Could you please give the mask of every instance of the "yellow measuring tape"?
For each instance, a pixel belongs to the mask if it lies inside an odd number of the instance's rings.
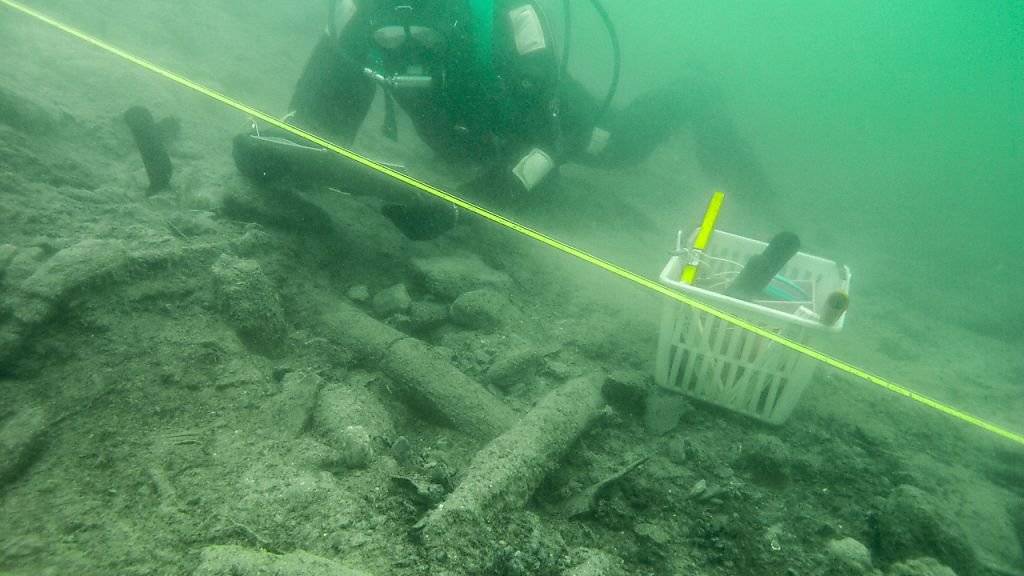
[[[0,0],[3,4],[101,49],[260,120],[434,196],[449,202],[463,209],[607,271],[615,275],[730,323],[823,363],[970,424],[1024,446],[1024,435],[1018,434],[898,385],[816,350],[779,336],[772,332],[679,293],[658,283],[483,208],[334,144],[318,136],[291,125],[211,89],[120,49],[12,0]]]

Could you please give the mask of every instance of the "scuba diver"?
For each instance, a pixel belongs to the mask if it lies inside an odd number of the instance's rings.
[[[397,140],[396,106],[408,115],[418,136],[443,160],[476,163],[480,174],[457,188],[457,193],[483,195],[495,203],[515,205],[552,191],[560,164],[574,163],[607,169],[638,164],[673,133],[687,128],[693,133],[702,170],[724,187],[745,192],[770,192],[770,188],[749,147],[742,142],[716,96],[697,75],[681,76],[639,97],[620,110],[609,109],[619,78],[619,45],[613,24],[599,0],[589,0],[604,24],[614,52],[613,79],[602,99],[594,96],[567,74],[571,26],[568,0],[562,0],[564,23],[561,50],[556,52],[549,21],[540,5],[531,0],[329,0],[329,21],[296,86],[286,121],[343,146],[351,146],[379,89],[385,94],[384,135]],[[234,158],[241,173],[262,183],[283,177],[318,178],[385,198],[384,214],[410,239],[430,239],[453,227],[458,214],[455,207],[349,160],[284,134],[273,134],[254,126],[253,132],[235,137]]]

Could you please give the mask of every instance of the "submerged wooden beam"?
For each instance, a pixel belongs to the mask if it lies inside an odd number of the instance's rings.
[[[339,302],[324,318],[324,323],[332,339],[372,364],[388,376],[419,405],[450,423],[454,428],[481,439],[491,439],[511,427],[515,420],[513,412],[481,385],[465,375],[425,343],[409,336],[371,317],[352,305]]]
[[[458,487],[445,500],[418,523],[424,545],[472,547],[472,542],[487,538],[489,526],[495,526],[502,513],[522,509],[548,473],[556,467],[566,452],[600,412],[604,405],[601,389],[603,377],[587,376],[572,380],[550,393],[512,428],[488,444],[474,457]]]

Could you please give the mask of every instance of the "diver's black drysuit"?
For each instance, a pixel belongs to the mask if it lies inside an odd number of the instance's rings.
[[[485,170],[463,187],[501,200],[523,200],[549,186],[560,164],[568,162],[611,168],[637,163],[674,132],[688,125],[695,134],[702,167],[725,188],[766,188],[766,182],[749,149],[741,143],[730,120],[721,112],[720,101],[692,78],[679,78],[638,98],[621,110],[604,112],[602,104],[562,70],[564,61],[555,51],[542,9],[530,0],[333,0],[326,34],[319,41],[296,86],[288,121],[349,146],[365,119],[379,85],[388,97],[384,133],[396,136],[395,103],[409,115],[419,137],[442,158],[480,163]],[[416,211],[392,206],[391,220],[417,219]]]

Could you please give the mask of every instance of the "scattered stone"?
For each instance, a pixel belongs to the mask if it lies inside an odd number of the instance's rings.
[[[227,321],[236,331],[241,339],[261,352],[269,353],[278,348],[285,338],[287,329],[279,296],[258,262],[222,254],[211,268],[216,280],[216,291],[218,306]]]
[[[705,479],[700,479],[692,486],[688,493],[688,498],[695,499],[693,498],[698,498],[706,492],[707,488],[707,483]]]
[[[467,292],[458,297],[452,305],[450,311],[451,320],[457,324],[467,328],[488,331],[492,331],[507,323],[508,310],[511,305],[506,295],[487,288]]]
[[[419,477],[411,476],[396,475],[391,477],[393,485],[397,491],[415,504],[420,507],[427,508],[437,505],[446,496],[446,491],[442,485],[433,482]]]
[[[19,411],[0,426],[0,487],[16,479],[32,462],[40,453],[40,448],[45,436],[46,423],[44,409],[36,407],[30,407]]]
[[[407,466],[411,464],[414,457],[411,444],[405,436],[399,436],[392,444],[390,448],[390,454],[400,466]]]
[[[431,456],[435,457],[423,464],[423,469],[431,482],[446,486],[450,485],[454,474],[450,466],[447,464],[444,452],[438,451],[433,451]]]
[[[853,538],[848,537],[840,539],[836,539],[829,542],[827,549],[828,558],[834,567],[845,570],[854,574],[862,574],[871,569],[872,565],[870,553],[866,546]]]
[[[629,414],[640,415],[645,412],[646,399],[650,390],[649,379],[647,375],[639,371],[627,369],[619,369],[613,371],[609,374],[602,391],[610,405]]]
[[[409,308],[407,321],[409,330],[415,333],[428,331],[438,327],[446,322],[448,318],[448,307],[435,302],[421,301],[414,301]]]
[[[334,561],[298,549],[281,555],[268,552],[252,550],[234,545],[214,545],[203,548],[198,566],[191,576],[262,576],[272,574],[276,576],[367,576],[366,572],[352,570]]]
[[[414,258],[411,263],[413,270],[421,284],[429,291],[446,301],[450,301],[464,293],[483,288],[489,288],[506,292],[512,285],[512,280],[507,274],[494,270],[475,255],[448,256],[429,258]]]
[[[318,401],[314,410],[314,430],[328,444],[339,450],[347,441],[346,427],[358,426],[365,430],[372,439],[388,439],[396,436],[389,410],[384,406],[376,395],[366,387],[366,382],[372,377],[368,374],[358,372],[349,375],[344,382],[329,383],[321,389]]]
[[[978,571],[984,574],[990,573],[1001,576],[1017,571],[1017,576],[1024,576],[1024,527],[1020,525],[1021,518],[1014,519],[1015,507],[1024,505],[1024,498],[996,498],[986,491],[964,487],[964,491],[957,495],[942,493],[949,499],[942,502],[956,502],[960,504],[954,515],[983,567]],[[1014,486],[1013,490],[1020,493],[1019,484]]]
[[[790,478],[792,465],[792,455],[788,446],[775,436],[761,433],[756,435],[748,442],[743,445],[742,451],[737,458],[735,463],[737,467],[750,473],[754,481],[764,486],[779,487],[785,485]]]
[[[770,550],[774,552],[778,552],[782,550],[782,540],[785,536],[785,529],[783,523],[776,523],[769,526],[765,531],[764,536],[764,540],[768,545]]]
[[[509,388],[517,383],[532,377],[543,360],[543,352],[537,348],[527,347],[516,350],[507,351],[496,359],[485,373],[482,379],[486,383],[491,384],[503,389]]]
[[[370,436],[366,429],[361,426],[347,426],[338,437],[338,461],[341,466],[351,469],[366,468],[373,457],[373,451]]]
[[[570,560],[574,566],[565,572],[565,576],[622,576],[626,573],[623,561],[619,558],[600,550],[592,549],[576,549],[570,555]]]
[[[916,487],[904,484],[895,488],[874,520],[873,547],[878,559],[884,562],[894,562],[914,558],[929,556],[952,568],[961,576],[975,576],[978,572],[978,560],[965,535],[955,519],[944,513],[940,505],[930,496]]]
[[[923,557],[893,564],[886,573],[886,576],[957,576],[957,573],[933,558],[929,557]]]
[[[239,255],[245,257],[249,257],[267,253],[269,247],[273,241],[271,235],[267,232],[257,223],[251,222],[244,227],[244,231],[241,236],[237,236],[230,241],[229,245],[234,252]]]
[[[657,387],[650,388],[646,397],[644,416],[644,421],[646,429],[651,435],[660,436],[676,428],[682,417],[690,408],[689,402],[680,394]]]
[[[670,542],[671,537],[662,527],[653,523],[643,522],[636,525],[633,530],[636,535],[649,542],[657,546],[664,546]]]
[[[269,400],[271,422],[272,426],[282,431],[290,437],[298,437],[308,426],[317,400],[318,394],[323,382],[319,376],[313,373],[302,371],[285,373],[281,383],[281,392]]]
[[[670,461],[678,465],[682,465],[686,463],[688,459],[688,443],[684,437],[679,436],[671,439],[669,441],[666,448],[667,455]]]
[[[214,213],[206,210],[191,210],[184,212],[176,212],[167,217],[167,225],[174,234],[182,239],[188,240],[197,237],[216,234],[220,229]]]
[[[493,542],[448,558],[451,571],[439,571],[438,576],[472,575],[501,576],[564,576],[565,543],[560,534],[544,526],[536,515],[526,511],[519,518],[513,516],[504,520],[500,531]]]
[[[360,284],[350,287],[346,294],[349,299],[357,303],[364,303],[370,300],[370,293],[368,287],[365,285]]]
[[[372,304],[373,311],[379,316],[384,317],[407,311],[412,301],[404,284],[400,283],[380,291],[373,297]]]

